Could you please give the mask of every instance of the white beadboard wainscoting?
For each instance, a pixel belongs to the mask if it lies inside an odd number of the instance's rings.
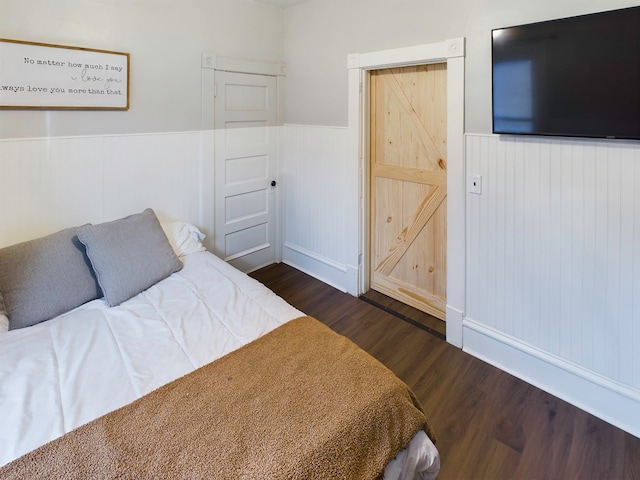
[[[207,234],[206,245],[213,252],[214,218],[214,158],[216,133],[212,130],[194,132],[17,139],[0,140],[0,247],[54,232],[60,229],[89,222],[97,223],[114,219],[152,207],[162,220],[180,220],[195,223]],[[288,125],[277,128],[282,142],[278,164],[278,192],[281,196],[284,261],[344,291],[357,292],[358,186],[357,166],[347,163],[347,128]],[[245,129],[246,135],[251,135],[251,129]]]
[[[464,350],[640,437],[640,191],[640,143],[628,142],[467,135],[465,141],[465,176],[482,175],[482,194],[466,193],[466,308],[463,324]],[[84,223],[107,221],[153,207],[162,220],[184,220],[200,225],[212,242],[214,230],[214,131],[0,140],[0,247]],[[362,189],[357,163],[349,160],[348,128],[296,125],[279,127],[281,141],[278,182],[282,208],[283,261],[344,291],[357,295],[360,193]]]
[[[213,177],[213,132],[198,132],[176,133],[0,140],[0,247],[48,234],[64,228],[90,222],[97,223],[139,212],[148,207],[153,208],[161,220],[180,220],[198,224],[207,234],[211,234],[213,226],[212,181],[205,180]]]
[[[482,176],[482,194],[467,193],[466,232],[467,297],[463,336],[465,350],[640,437],[640,187],[640,144],[632,142],[466,135],[466,174]]]
[[[358,223],[359,191],[358,166],[348,161],[347,138],[347,128],[297,125],[284,125],[282,157],[280,177],[282,187],[284,232],[283,261],[343,291],[357,295],[358,253]]]

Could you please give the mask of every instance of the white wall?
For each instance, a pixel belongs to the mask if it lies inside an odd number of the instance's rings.
[[[113,220],[152,207],[161,221],[187,221],[199,225],[211,239],[213,224],[212,214],[213,204],[211,185],[202,180],[213,172],[213,132],[202,131],[163,134],[102,135],[98,136],[0,140],[0,247],[42,236],[72,226]]]
[[[283,13],[281,9],[258,4],[250,0],[121,0],[0,0],[0,38],[130,52],[130,107],[129,111],[33,110],[0,109],[0,246],[32,238],[80,223],[105,221],[153,207],[162,219],[185,220],[198,224],[212,239],[213,221],[213,135],[210,118],[204,130],[202,124],[202,54],[212,52],[224,57],[267,62],[281,62],[283,55]]]
[[[213,133],[201,130],[201,52],[212,52],[229,57],[288,62],[282,175],[285,204],[285,259],[340,287],[354,271],[353,252],[358,250],[357,210],[358,168],[347,152],[347,54],[437,42],[454,37],[466,37],[466,132],[482,134],[467,139],[467,171],[482,174],[486,197],[468,198],[468,207],[477,217],[467,217],[467,303],[465,341],[467,349],[631,431],[640,416],[640,382],[638,378],[639,324],[636,288],[640,270],[635,244],[640,242],[637,196],[633,195],[630,180],[638,177],[638,143],[612,148],[608,142],[578,143],[552,139],[535,142],[515,138],[503,144],[490,133],[490,30],[496,27],[632,5],[630,1],[567,0],[524,2],[501,0],[428,1],[424,0],[317,0],[286,10],[284,28],[282,11],[245,0],[122,1],[100,0],[0,0],[0,37],[131,52],[131,110],[122,112],[0,110],[0,197],[0,246],[83,222],[108,220],[152,206],[165,219],[186,219],[213,228],[212,164]],[[507,266],[520,265],[529,274],[510,285]],[[530,261],[547,253],[555,258],[559,270]],[[497,288],[486,281],[479,267],[487,266]],[[497,255],[496,245],[512,248],[510,257]],[[523,185],[516,193],[510,177]],[[490,356],[502,346],[503,357]],[[170,186],[174,195],[162,196]]]
[[[126,111],[50,111],[0,110],[0,138],[49,137],[77,135],[194,131],[201,129],[201,53],[212,52],[227,57],[273,62],[283,61],[283,12],[279,9],[243,0],[0,0],[0,38],[119,51],[130,53],[130,109]]]
[[[346,60],[348,53],[360,53],[439,42],[449,38],[466,37],[466,132],[487,133],[491,132],[490,41],[491,29],[501,27],[636,5],[638,0],[461,0],[313,0],[308,3],[285,10],[285,59],[288,70],[286,121],[292,124],[347,126],[347,81]]]
[[[467,172],[482,175],[482,195],[467,194],[467,296],[464,339],[464,349],[508,370],[515,368],[515,351],[526,352],[528,361],[513,373],[640,436],[640,251],[640,191],[635,187],[640,181],[640,145],[630,142],[504,137],[489,135],[469,135],[466,144]],[[606,394],[611,397],[602,405],[591,401]],[[560,381],[567,372],[571,374],[573,381]],[[505,347],[514,350],[508,354],[500,351]]]
[[[637,1],[565,0],[516,1],[510,0],[464,0],[453,2],[421,0],[316,0],[285,11],[285,61],[288,65],[286,122],[303,125],[309,151],[297,147],[294,158],[284,158],[289,182],[308,181],[304,202],[315,205],[343,204],[355,209],[351,194],[359,185],[353,180],[342,195],[322,190],[321,185],[351,172],[357,160],[333,151],[335,169],[306,178],[304,171],[290,167],[300,159],[311,158],[324,137],[324,129],[347,126],[348,90],[347,55],[437,42],[456,37],[466,37],[465,82],[465,172],[483,175],[483,194],[479,196],[449,190],[449,195],[465,195],[466,293],[463,339],[464,349],[636,435],[640,435],[640,336],[640,290],[640,259],[636,245],[640,244],[640,197],[632,187],[640,181],[640,143],[547,139],[503,138],[491,135],[490,33],[493,28],[637,5]],[[311,216],[288,224],[286,240],[299,236],[298,225],[313,225],[316,236],[311,244],[320,249],[334,232],[330,216],[310,209]],[[352,232],[342,248],[322,255],[339,263],[342,253],[358,243],[358,236]]]
[[[299,125],[284,125],[283,130],[283,161],[281,167],[280,184],[283,190],[284,230],[283,261],[324,281],[344,291],[352,290],[353,295],[357,293],[357,244],[351,240],[358,237],[358,171],[357,164],[349,163],[347,153],[348,131],[342,127],[319,127]]]

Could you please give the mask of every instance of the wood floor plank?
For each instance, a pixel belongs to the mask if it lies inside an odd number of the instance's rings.
[[[574,480],[640,480],[640,440],[573,406],[469,355],[428,333],[355,297],[341,292],[287,265],[277,264],[256,271],[252,275],[297,308],[321,321],[337,332],[349,338],[383,363],[411,387],[424,407],[436,431],[438,448],[442,457],[441,480],[561,479]]]

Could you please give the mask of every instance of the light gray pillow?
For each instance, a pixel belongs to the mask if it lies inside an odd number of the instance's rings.
[[[85,249],[76,236],[77,229],[74,227],[40,238],[0,249],[0,289],[9,321],[9,329],[16,329],[30,326],[52,318],[91,300],[101,297],[102,294],[85,253]]]
[[[182,263],[175,254],[153,210],[147,208],[144,212],[113,221],[95,225],[86,225],[78,229],[78,237],[85,246],[98,281],[107,302],[111,306],[118,305],[182,268]]]

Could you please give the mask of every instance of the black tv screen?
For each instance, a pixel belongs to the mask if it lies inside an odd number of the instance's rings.
[[[640,6],[624,9],[492,30],[492,62],[493,132],[500,134],[521,134],[633,139],[640,139]]]

